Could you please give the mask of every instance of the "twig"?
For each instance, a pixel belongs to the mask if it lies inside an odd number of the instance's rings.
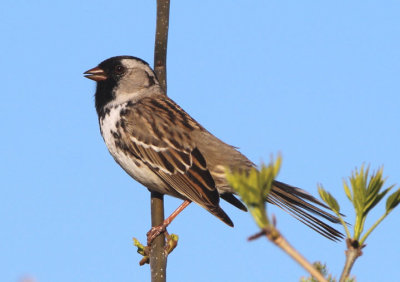
[[[321,282],[328,282],[319,271],[311,264],[296,250],[286,240],[275,227],[271,225],[264,230],[250,237],[249,239],[255,239],[261,236],[261,235],[265,235],[269,240],[280,248],[296,261],[316,279]]]
[[[155,238],[150,246],[150,256],[151,282],[166,282],[166,272],[167,256],[165,252],[165,237],[164,233],[162,233]],[[164,208],[163,195],[153,192],[151,194],[151,216],[152,226],[158,226],[162,224],[164,219]]]
[[[167,46],[168,36],[169,18],[169,14],[170,0],[157,0],[157,12],[156,35],[155,41],[154,62],[154,69],[156,73],[157,77],[165,91],[167,94],[166,69],[166,62]]]
[[[155,41],[154,60],[154,69],[158,78],[166,93],[167,88],[166,83],[166,57],[169,20],[169,12],[170,0],[157,0],[157,17]],[[150,254],[151,282],[166,282],[166,274],[167,254],[165,251],[165,237],[164,233],[162,233],[155,238],[151,245]],[[152,227],[158,226],[164,222],[164,206],[163,195],[152,192],[151,195],[151,215]]]
[[[346,241],[347,249],[345,253],[346,253],[346,261],[339,281],[341,282],[345,282],[348,277],[349,277],[350,273],[351,270],[357,258],[361,256],[362,254],[362,248],[366,247],[364,246],[366,245],[360,245],[358,241],[347,237]]]

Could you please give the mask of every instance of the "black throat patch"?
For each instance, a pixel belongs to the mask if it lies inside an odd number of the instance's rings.
[[[104,110],[104,106],[114,99],[113,90],[117,84],[116,80],[108,79],[103,81],[99,81],[97,84],[95,96],[95,105],[97,113],[99,117],[100,118],[104,116],[105,114]]]

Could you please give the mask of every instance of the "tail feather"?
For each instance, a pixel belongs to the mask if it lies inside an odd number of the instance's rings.
[[[222,193],[224,194],[220,194],[220,197],[234,206],[246,212],[247,212],[247,210],[246,206],[231,193]]]
[[[277,206],[307,226],[323,236],[333,241],[339,241],[344,238],[343,234],[317,218],[307,213],[299,208],[295,206],[291,206],[286,203],[281,201],[281,199],[270,197],[268,201]]]
[[[329,208],[329,207],[311,195],[306,191],[300,188],[289,185],[275,180],[273,185],[283,190],[296,195],[309,201],[317,204],[325,208]]]
[[[220,206],[208,206],[210,207],[205,207],[208,211],[225,223],[231,227],[234,227],[234,225],[232,221],[229,217]]]
[[[339,219],[335,216],[303,200],[304,199],[308,201],[316,204],[329,210],[329,207],[305,191],[299,188],[291,186],[281,182],[274,181],[274,186],[272,190],[272,194],[280,194],[278,195],[286,200],[286,201],[318,215],[334,223],[340,223]]]
[[[310,203],[313,203],[325,208],[329,208],[327,206],[300,188],[290,186],[281,182],[275,182],[267,201],[278,206],[309,227],[327,238],[332,240],[337,241],[343,238],[343,234],[322,221],[309,213],[310,212],[334,223],[339,223],[340,221],[336,216],[332,215],[316,206]]]

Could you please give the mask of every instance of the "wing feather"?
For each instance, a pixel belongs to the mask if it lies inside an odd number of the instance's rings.
[[[196,129],[201,129],[201,126],[188,115],[174,103],[167,99],[145,98],[134,104],[128,104],[121,118],[124,125],[121,137],[124,146],[130,150],[132,154],[137,156],[172,189],[186,198],[204,207],[229,225],[233,226],[232,222],[219,205],[219,194],[206,163],[205,159],[197,147],[190,133]]]

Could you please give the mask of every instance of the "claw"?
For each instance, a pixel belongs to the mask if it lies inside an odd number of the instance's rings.
[[[167,230],[166,232],[166,227],[161,225],[161,226],[154,227],[147,233],[148,239],[148,246],[145,246],[139,242],[136,238],[133,238],[134,244],[137,248],[137,252],[141,255],[143,256],[139,263],[140,266],[143,266],[145,264],[149,264],[150,260],[150,245],[153,240],[160,234],[163,232],[167,233],[166,234],[165,239],[166,237],[165,254],[167,256],[176,248],[178,241],[178,235],[174,234],[168,234]]]
[[[150,246],[151,244],[157,236],[166,231],[166,226],[164,225],[159,225],[161,226],[156,226],[151,228],[149,232],[147,232],[147,245]]]

